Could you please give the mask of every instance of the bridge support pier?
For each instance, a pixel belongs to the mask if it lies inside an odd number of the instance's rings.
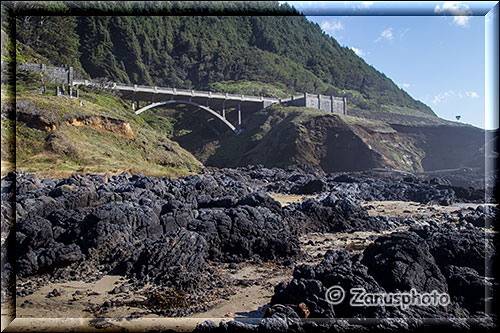
[[[223,102],[222,112],[222,116],[225,120],[226,117],[225,112],[225,99]]]
[[[238,125],[240,128],[241,124],[241,102],[239,102],[238,105]]]

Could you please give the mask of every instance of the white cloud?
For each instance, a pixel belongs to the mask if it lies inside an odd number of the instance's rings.
[[[341,21],[337,20],[332,20],[334,21],[325,21],[321,23],[321,26],[322,30],[331,35],[332,34],[333,34],[344,29],[344,27]]]
[[[385,29],[381,34],[375,41],[376,42],[378,42],[383,39],[392,40],[393,38],[392,27],[388,27],[390,28]]]
[[[468,27],[469,25],[470,16],[454,16],[453,19],[453,23],[454,23],[459,26]]]
[[[366,52],[362,50],[355,47],[350,47],[351,49],[352,50],[359,56],[361,57],[366,55]]]
[[[479,98],[479,95],[474,91],[469,91],[465,92],[465,95],[468,97],[475,99]]]
[[[435,96],[434,95],[433,104],[438,104],[449,98],[461,98],[459,99],[466,98],[477,99],[481,97],[475,91],[457,92],[456,92],[452,90],[448,90]]]
[[[469,27],[469,22],[472,12],[469,6],[460,2],[454,1],[447,1],[441,6],[437,4],[433,11],[437,14],[449,15],[453,16],[453,23],[459,26],[465,27]]]
[[[448,98],[454,94],[454,92],[452,91],[447,91],[438,95],[434,96],[433,103],[434,105],[438,104],[444,100]]]
[[[408,83],[403,83],[401,84],[400,85],[400,86],[406,89],[407,89],[412,85]]]
[[[362,6],[367,7],[369,7],[373,5],[374,3],[374,1],[363,1],[362,4]]]

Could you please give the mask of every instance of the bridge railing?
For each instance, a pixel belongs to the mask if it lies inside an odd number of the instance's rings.
[[[113,89],[140,92],[162,93],[176,95],[198,97],[203,97],[219,99],[254,102],[264,102],[277,103],[281,100],[277,98],[259,96],[255,96],[240,94],[235,94],[207,91],[193,90],[164,87],[118,83],[111,82],[106,85]],[[74,80],[74,85],[96,85],[98,84],[88,80]]]

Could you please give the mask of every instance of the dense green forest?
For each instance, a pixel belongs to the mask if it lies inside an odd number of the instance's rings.
[[[256,92],[262,94],[275,90],[288,94],[296,92],[322,93],[348,97],[351,103],[365,109],[379,109],[381,105],[395,105],[433,114],[432,110],[400,89],[386,76],[367,64],[350,49],[342,46],[334,39],[324,33],[318,25],[310,22],[293,8],[277,2],[219,2],[212,4],[205,2],[68,2],[36,2],[23,6],[22,1],[11,5],[15,14],[15,37],[22,55],[36,55],[55,64],[70,64],[92,78],[103,77],[120,82],[185,88],[208,89],[216,84],[233,91],[242,82],[274,86]],[[96,15],[82,15],[85,9],[97,9]],[[2,21],[2,30],[9,30],[8,25]],[[227,13],[248,15],[220,16]],[[75,16],[59,16],[52,13]]]

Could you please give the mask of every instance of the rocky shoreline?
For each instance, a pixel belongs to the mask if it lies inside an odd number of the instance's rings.
[[[254,166],[236,169],[206,169],[202,174],[177,179],[148,177],[140,174],[102,175],[75,175],[59,180],[14,171],[2,179],[2,303],[16,297],[21,300],[48,284],[75,281],[90,283],[110,274],[123,277],[109,293],[141,292],[147,297],[139,298],[127,297],[86,309],[95,317],[105,317],[111,308],[130,306],[161,316],[182,317],[209,310],[220,300],[234,295],[234,284],[259,285],[263,280],[244,279],[239,282],[226,274],[248,265],[272,265],[278,272],[290,271],[291,277],[274,286],[274,294],[262,320],[252,324],[235,320],[225,323],[203,322],[195,330],[290,331],[326,330],[359,331],[361,326],[342,321],[312,322],[310,318],[380,318],[377,328],[415,331],[426,327],[425,318],[445,319],[457,327],[467,328],[467,320],[473,320],[483,328],[494,329],[493,317],[484,312],[485,304],[492,301],[481,290],[493,292],[497,284],[491,273],[491,261],[495,253],[493,241],[497,234],[491,231],[498,211],[492,197],[485,198],[485,188],[459,185],[444,177],[370,171],[346,174],[328,174],[315,170],[265,168]],[[347,289],[360,286],[372,292],[388,293],[415,289],[421,292],[436,290],[449,295],[450,305],[443,307],[354,307],[344,304],[333,306],[325,299],[327,290],[335,284]],[[370,202],[411,202],[423,207],[448,206],[458,203],[476,203],[478,208],[462,208],[431,215],[407,213],[400,216],[369,213],[374,207]],[[348,249],[344,246],[317,252],[314,259],[306,249],[317,244],[342,243],[335,234],[372,233],[368,242]],[[282,205],[273,198],[272,194],[308,196],[305,200]],[[303,237],[310,234],[327,235],[321,241]],[[58,291],[53,289],[51,297],[58,297]],[[412,318],[405,320],[391,320],[387,318]]]

